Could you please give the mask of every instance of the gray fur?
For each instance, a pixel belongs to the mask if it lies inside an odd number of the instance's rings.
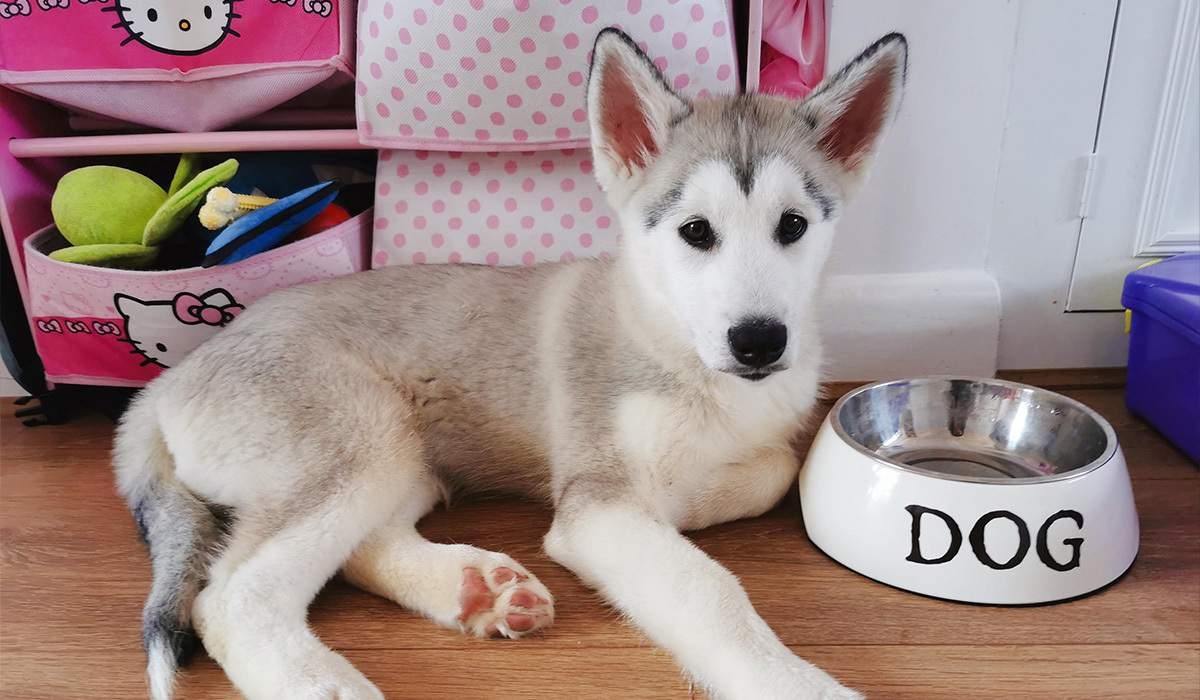
[[[131,507],[139,533],[149,548],[153,574],[153,585],[143,609],[142,642],[148,654],[163,654],[157,662],[170,669],[187,661],[198,645],[191,621],[191,604],[204,584],[210,552],[219,544],[222,528],[216,515],[173,477],[171,456],[156,425],[157,419],[142,401],[134,401],[123,417],[116,450],[124,458],[144,463],[131,466],[157,476],[124,486],[125,496]]]
[[[730,127],[733,137],[725,152],[725,158],[733,172],[743,194],[748,197],[752,191],[758,159],[762,156],[762,150],[757,145],[748,131],[751,127],[752,110],[743,108],[743,104],[752,106],[753,102],[739,97],[734,99],[731,108],[726,110],[723,116]]]
[[[679,202],[682,196],[682,185],[676,185],[666,192],[656,201],[650,204],[646,208],[646,215],[645,220],[647,228],[655,228],[665,216],[672,211]]]
[[[149,546],[155,584],[144,606],[142,634],[143,646],[150,651],[157,641],[163,641],[178,664],[186,663],[198,643],[190,621],[190,603],[199,592],[205,579],[209,552],[219,541],[220,529],[208,509],[188,492],[173,484],[158,484],[150,489],[143,500],[136,506],[145,526],[146,540]]]
[[[819,132],[810,127],[798,113],[794,101],[762,95],[753,95],[693,103],[693,114],[670,131],[670,146],[648,175],[642,207],[647,228],[654,228],[671,210],[678,198],[680,174],[691,173],[705,161],[718,160],[726,163],[733,173],[743,194],[750,195],[759,165],[771,157],[783,158],[802,177],[806,190],[824,219],[833,217],[846,195],[837,176],[817,147]]]
[[[806,173],[804,177],[804,182],[806,193],[819,205],[822,215],[822,219],[827,220],[831,218],[835,211],[835,206],[834,199],[828,194],[825,191],[812,175]]]

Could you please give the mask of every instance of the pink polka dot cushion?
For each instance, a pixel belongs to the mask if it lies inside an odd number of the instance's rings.
[[[585,84],[594,36],[605,26],[616,25],[634,37],[680,92],[689,96],[737,92],[736,52],[726,0],[361,0],[359,6],[357,109],[361,141],[381,147],[474,150],[549,148],[585,145],[588,137]]]
[[[523,265],[611,254],[616,250],[617,222],[592,175],[590,154],[586,148],[536,151],[475,153],[393,150],[381,151],[378,169],[372,259],[373,268],[396,264],[467,263],[498,265]]]

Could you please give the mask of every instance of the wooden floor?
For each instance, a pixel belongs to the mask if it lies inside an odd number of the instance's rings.
[[[791,649],[877,698],[1200,698],[1200,477],[1196,467],[1125,411],[1118,388],[1067,391],[1100,411],[1114,423],[1133,473],[1142,526],[1141,554],[1131,572],[1118,584],[1090,598],[1052,607],[1005,609],[969,606],[921,598],[866,580],[825,558],[805,539],[795,497],[764,517],[713,528],[695,536],[696,543],[739,575],[759,611]],[[98,416],[55,427],[22,428],[6,406],[0,425],[0,529],[0,696],[6,699],[69,698],[131,698],[144,696],[137,620],[150,575],[147,559],[127,512],[114,494],[108,459],[111,425]],[[469,543],[510,553],[540,576],[557,597],[558,619],[544,636],[515,642],[466,639],[335,580],[318,599],[310,616],[318,634],[370,676],[390,698],[686,698],[693,694],[668,657],[655,649],[538,549],[550,515],[538,506],[513,501],[464,504],[429,517],[422,528],[432,539]],[[215,664],[202,655],[181,678],[181,698],[237,697]]]

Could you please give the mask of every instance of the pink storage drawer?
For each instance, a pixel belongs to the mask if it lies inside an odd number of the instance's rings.
[[[214,334],[247,305],[277,289],[366,269],[372,213],[370,209],[336,227],[233,265],[165,271],[127,271],[69,264],[50,259],[46,254],[65,243],[52,225],[25,240],[25,269],[28,285],[27,301],[36,344],[49,382],[114,386],[142,386]]]
[[[731,19],[726,0],[627,1],[563,0],[538,2],[530,0],[361,0],[359,20],[357,111],[362,142],[379,147],[442,150],[514,150],[584,146],[588,139],[584,86],[594,37],[605,26],[618,25],[640,41],[648,55],[671,76],[675,88],[688,95],[738,92],[739,78]]]
[[[616,250],[618,222],[592,175],[590,150],[582,148],[516,152],[453,152],[386,150],[380,153],[376,179],[373,267],[412,263],[468,263],[498,265],[522,265],[612,254]]]
[[[92,0],[0,0],[0,84],[76,110],[173,131],[205,131],[217,129],[267,110],[325,82],[350,82],[355,8],[353,0]]]

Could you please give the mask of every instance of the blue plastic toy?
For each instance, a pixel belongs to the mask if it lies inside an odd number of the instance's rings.
[[[288,236],[315,217],[331,203],[338,194],[339,183],[335,180],[312,186],[280,199],[271,205],[249,212],[234,221],[221,231],[207,248],[202,267],[234,263],[275,247]]]

